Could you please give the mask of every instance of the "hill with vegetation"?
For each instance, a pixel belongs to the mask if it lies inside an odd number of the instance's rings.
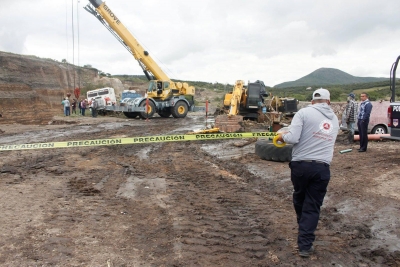
[[[347,73],[337,69],[331,68],[320,68],[309,74],[295,81],[285,82],[274,86],[274,88],[283,88],[303,86],[304,87],[309,87],[311,86],[318,87],[330,85],[336,85],[340,84],[342,85],[347,84],[366,83],[370,83],[384,81],[388,78],[363,77],[359,77],[353,76]]]
[[[350,83],[346,84],[342,84],[344,80],[339,84],[321,85],[319,84],[311,86],[291,86],[283,88],[276,87],[267,87],[267,91],[274,95],[282,97],[296,98],[300,101],[311,101],[313,91],[318,88],[322,87],[328,89],[331,93],[331,102],[340,102],[345,101],[349,93],[352,92],[358,95],[362,92],[367,92],[369,95],[371,100],[389,100],[391,95],[389,78],[363,78],[358,82]],[[197,91],[202,93],[202,95],[208,95],[204,98],[210,101],[222,103],[225,93],[231,91],[234,85],[227,84],[203,82],[199,81],[186,81],[195,87]],[[120,79],[124,83],[129,81],[137,83],[146,83],[148,79],[143,75],[115,75],[111,77]],[[341,77],[355,77],[348,74],[346,75],[341,75]],[[318,71],[318,70],[312,73],[327,73],[324,71]],[[400,90],[398,90],[397,97],[400,97]],[[335,73],[346,73],[339,70]],[[363,79],[367,82],[359,82]],[[397,87],[399,89],[400,82]]]
[[[359,100],[358,95],[363,92],[368,93],[369,99],[373,101],[382,100],[390,100],[391,93],[390,88],[390,82],[388,78],[384,81],[374,82],[335,85],[331,85],[323,86],[323,88],[328,89],[331,95],[331,102],[337,102],[346,101],[348,94],[352,92],[356,94],[356,99]],[[271,88],[270,92],[274,95],[285,97],[295,98],[301,101],[311,101],[313,91],[321,87],[322,86],[310,87],[306,88],[303,86],[296,86],[298,87],[276,88]],[[396,90],[396,98],[398,99],[400,96],[400,90]],[[396,84],[396,88],[399,88],[400,83],[397,79]]]

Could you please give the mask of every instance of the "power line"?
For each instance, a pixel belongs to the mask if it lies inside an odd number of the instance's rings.
[[[72,58],[73,68],[73,89],[75,89],[75,65],[74,61],[75,55],[75,48],[74,31],[74,12],[73,7],[74,9],[73,1],[75,0],[71,0],[72,22],[72,37],[73,49],[72,54],[73,54]]]
[[[69,55],[69,46],[68,29],[68,0],[65,0],[66,12],[66,41],[67,47],[65,63],[67,64],[67,74],[69,71],[68,57]],[[69,87],[69,80],[67,75],[67,87]]]
[[[79,39],[80,41],[79,35],[80,37],[79,32],[80,34],[79,27],[79,9],[78,9],[80,1],[78,0],[77,3],[77,26],[78,42],[78,65],[79,69],[78,74],[78,85],[79,89],[81,87],[80,74],[80,69],[81,71],[80,64],[80,48]]]

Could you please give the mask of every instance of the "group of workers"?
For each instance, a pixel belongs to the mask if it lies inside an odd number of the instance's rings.
[[[76,107],[78,103],[79,110],[79,114],[83,116],[85,116],[85,112],[87,108],[90,108],[92,117],[97,117],[97,114],[98,104],[93,97],[91,100],[83,99],[79,102],[75,99],[73,99],[71,104],[68,97],[64,97],[66,98],[62,100],[61,104],[63,105],[64,109],[64,116],[70,116],[71,114],[71,107],[72,109],[72,114],[76,114]]]
[[[368,144],[368,126],[371,113],[373,106],[369,100],[367,93],[361,93],[360,96],[361,103],[359,109],[357,103],[355,100],[355,94],[351,92],[348,96],[346,108],[345,113],[346,111],[346,120],[348,132],[348,143],[353,145],[354,141],[355,124],[357,121],[357,126],[360,138],[360,147],[358,152],[366,152]]]

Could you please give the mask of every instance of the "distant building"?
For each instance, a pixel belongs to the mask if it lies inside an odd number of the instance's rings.
[[[307,87],[306,90],[312,90],[312,87]]]

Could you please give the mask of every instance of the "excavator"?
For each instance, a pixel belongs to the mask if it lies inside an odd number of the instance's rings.
[[[268,120],[271,124],[280,122],[282,114],[292,114],[297,112],[297,100],[295,99],[284,98],[273,96],[267,92],[263,81],[258,80],[255,82],[250,83],[246,86],[242,80],[237,80],[231,92],[225,94],[222,109],[217,109],[214,126],[221,131],[226,132],[236,132],[241,130],[243,120],[256,120],[259,122],[264,122]]]
[[[205,109],[201,107],[195,107],[194,102],[195,88],[189,85],[185,82],[175,82],[170,79],[152,58],[147,50],[146,52],[136,39],[122,23],[112,10],[102,0],[88,0],[91,2],[83,8],[97,18],[111,33],[134,57],[138,62],[149,82],[149,86],[147,90],[147,97],[140,97],[129,100],[125,102],[125,106],[120,108],[126,117],[130,118],[134,118],[138,116],[143,119],[151,118],[156,112],[163,118],[167,118],[172,115],[175,118],[183,118],[187,116],[188,111],[199,111]],[[109,107],[114,109],[116,107]]]
[[[257,119],[260,110],[264,102],[264,98],[270,95],[266,92],[266,88],[263,82],[258,80],[254,83],[250,83],[246,86],[243,80],[237,80],[231,92],[225,94],[223,104],[223,108],[216,111],[215,123],[215,127],[224,132],[236,132],[240,130],[241,126],[241,122],[245,119]]]

